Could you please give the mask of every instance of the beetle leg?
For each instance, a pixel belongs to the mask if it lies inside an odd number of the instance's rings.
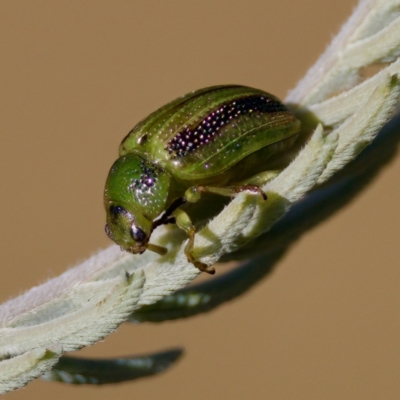
[[[266,194],[259,186],[250,184],[245,184],[247,185],[241,185],[235,186],[232,188],[235,194],[239,193],[243,191],[249,191],[254,193],[258,193],[262,196],[263,200],[267,200],[267,196]]]
[[[152,230],[150,231],[152,231],[156,228],[161,225],[172,223],[176,223],[175,218],[172,214],[179,207],[183,205],[188,201],[185,197],[181,197],[176,199],[175,199],[165,212],[163,213],[161,217],[156,220],[153,221]]]
[[[259,186],[252,184],[244,184],[242,185],[236,185],[228,187],[199,186],[193,186],[186,190],[185,195],[186,199],[190,202],[196,202],[200,200],[202,193],[211,193],[223,196],[232,197],[239,193],[243,191],[249,191],[261,194],[261,195],[265,201],[267,198],[267,196],[263,190]]]
[[[206,272],[210,274],[214,274],[216,270],[212,267],[210,267],[206,264],[200,262],[195,259],[192,253],[194,244],[195,232],[195,228],[192,223],[187,213],[180,209],[178,209],[173,212],[175,217],[177,226],[181,229],[188,235],[189,239],[184,251],[187,258],[189,262],[190,262],[201,271]]]
[[[267,171],[264,171],[238,183],[239,186],[246,184],[256,185],[257,186],[262,186],[273,179],[277,177],[281,171],[282,170],[271,170]]]

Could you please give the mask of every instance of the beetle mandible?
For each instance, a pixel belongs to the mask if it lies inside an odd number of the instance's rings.
[[[123,140],[119,149],[119,157],[110,170],[104,190],[104,201],[107,217],[106,234],[125,250],[135,254],[142,253],[147,249],[164,255],[167,249],[149,242],[153,230],[160,225],[174,223],[186,232],[189,238],[185,251],[188,260],[203,272],[214,273],[215,269],[195,259],[192,253],[195,234],[195,229],[188,214],[180,207],[188,202],[194,203],[200,200],[202,193],[208,192],[226,196],[231,196],[244,190],[258,192],[266,199],[265,193],[258,187],[277,174],[268,165],[294,144],[298,135],[300,123],[275,96],[258,89],[236,85],[226,85],[206,88],[192,92],[169,103],[151,114],[136,125]]]

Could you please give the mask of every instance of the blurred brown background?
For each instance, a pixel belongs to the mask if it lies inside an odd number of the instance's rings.
[[[283,98],[316,59],[356,4],[355,0],[210,1],[0,1],[1,82],[0,211],[1,254],[0,295],[1,302],[61,272],[110,243],[104,234],[103,185],[121,139],[140,119],[166,102],[188,91],[215,84],[237,83],[261,88]],[[125,384],[102,387],[76,387],[37,380],[22,390],[9,394],[8,399],[109,399],[113,398],[156,399],[400,399],[400,303],[399,286],[400,278],[398,237],[400,233],[399,192],[400,163],[397,159],[350,206],[300,240],[271,276],[242,297],[210,313],[187,320],[159,325],[123,326],[104,342],[78,353],[87,356],[112,356],[149,352],[175,346],[185,346],[186,356],[173,368],[161,376]]]

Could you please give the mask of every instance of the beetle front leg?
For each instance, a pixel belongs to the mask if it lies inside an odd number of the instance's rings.
[[[195,259],[192,253],[194,244],[195,233],[195,229],[190,218],[187,213],[180,209],[176,209],[173,214],[175,218],[177,226],[181,229],[188,235],[189,239],[187,244],[184,250],[186,256],[189,262],[190,262],[202,272],[206,272],[210,274],[214,274],[216,270],[212,267],[210,267],[206,264],[200,262]]]
[[[176,199],[175,199],[165,212],[161,217],[153,221],[152,228],[151,232],[152,231],[156,228],[161,225],[172,223],[177,223],[173,214],[177,208],[178,208],[183,205],[188,201],[185,197],[181,197]]]

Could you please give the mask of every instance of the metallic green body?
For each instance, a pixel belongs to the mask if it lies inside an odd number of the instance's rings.
[[[134,253],[142,252],[151,246],[148,242],[152,231],[157,226],[153,221],[169,208],[175,199],[184,197],[186,189],[198,186],[221,187],[234,186],[240,182],[251,183],[251,177],[268,169],[268,165],[294,143],[298,132],[300,123],[275,97],[263,91],[243,86],[230,85],[212,87],[192,92],[173,101],[159,109],[137,124],[121,143],[119,151],[120,157],[111,168],[106,184],[104,199],[107,216],[106,232],[115,242],[125,249]]]
[[[137,124],[120,145],[119,152],[121,156],[130,153],[139,154],[161,166],[170,173],[174,180],[180,181],[187,187],[199,184],[212,184],[222,185],[233,182],[237,176],[232,167],[251,154],[255,153],[261,149],[265,149],[263,159],[257,161],[260,167],[268,161],[269,156],[274,155],[293,142],[284,139],[295,138],[300,123],[289,111],[277,113],[273,116],[267,114],[255,116],[250,114],[240,117],[240,121],[234,121],[225,127],[223,134],[215,141],[186,156],[173,159],[165,149],[167,143],[173,137],[184,127],[196,125],[213,110],[223,103],[228,103],[245,96],[259,94],[277,100],[274,96],[260,90],[242,86],[217,86],[192,92],[179,98],[159,109]],[[247,171],[247,176],[254,175],[253,171]]]

